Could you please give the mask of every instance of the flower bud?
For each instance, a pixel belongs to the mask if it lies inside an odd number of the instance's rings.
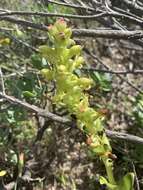
[[[55,37],[59,32],[57,28],[56,29],[55,25],[51,25],[48,27],[48,31],[49,35]]]
[[[81,66],[84,62],[84,58],[81,56],[79,56],[74,63],[74,65],[76,68]]]
[[[60,18],[62,19],[58,19],[54,25],[57,29],[59,32],[64,32],[64,31],[67,27],[67,25],[65,21],[63,20],[65,19]]]
[[[92,86],[93,81],[91,79],[84,77],[80,78],[79,79],[79,85],[85,89],[90,88],[91,84]]]
[[[57,33],[54,37],[57,43],[59,43],[60,41],[60,43],[64,41],[66,38],[65,37],[65,33],[64,32],[61,32]],[[62,45],[62,44],[61,43],[61,45]]]
[[[59,64],[58,69],[60,72],[65,72],[66,71],[66,67],[64,65],[60,65]]]
[[[71,47],[70,50],[70,57],[72,57],[76,55],[79,55],[81,53],[82,47],[79,45],[75,45]]]
[[[73,39],[69,39],[68,42],[68,46],[75,45],[75,41]]]
[[[70,38],[72,34],[72,32],[70,28],[65,29],[64,31],[66,38]]]

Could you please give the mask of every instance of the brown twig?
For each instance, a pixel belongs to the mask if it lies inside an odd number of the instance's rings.
[[[69,4],[61,2],[59,2],[51,0],[46,0],[46,2],[48,2],[52,4],[55,4],[68,7],[71,8],[85,10],[90,11],[94,11],[95,9],[91,7],[85,6],[87,7],[75,4]]]
[[[141,138],[137,136],[132,135],[125,133],[118,132],[107,130],[105,130],[108,137],[113,138],[111,139],[115,139],[124,140],[129,142],[143,144],[143,138]]]
[[[14,97],[4,94],[1,91],[0,93],[0,97],[3,98],[9,102],[16,105],[19,105],[31,111],[36,113],[40,116],[51,119],[51,120],[56,121],[61,123],[66,124],[70,123],[70,120],[65,118],[63,118],[59,116],[47,111],[47,110],[42,109],[34,105],[32,105],[26,102],[20,100]]]
[[[85,29],[73,29],[73,35],[76,36],[88,37],[105,38],[119,39],[130,40],[143,38],[143,32],[141,30],[133,31],[114,30],[103,30],[97,29],[99,30]],[[17,19],[12,17],[5,16],[7,17],[3,17],[0,19],[5,20],[14,23],[19,24],[24,26],[33,28],[41,30],[48,31],[48,27],[42,24],[36,24],[32,22],[21,19]]]
[[[6,16],[2,17],[1,16],[0,20],[4,20],[12,23],[18,24],[23,26],[32,28],[44,31],[48,31],[48,30],[47,26],[43,24],[39,24],[24,20],[25,19],[18,19],[14,17]]]
[[[123,0],[124,3],[131,9],[135,11],[137,12],[135,13],[138,13],[143,14],[143,7],[140,6],[136,3],[132,3],[131,1],[127,0]]]
[[[87,29],[73,29],[73,35],[80,37],[85,37],[100,38],[104,38],[119,39],[123,39],[127,40],[134,39],[139,39],[143,38],[143,32],[140,30],[132,31],[116,30],[105,30],[107,29],[103,30]]]
[[[131,74],[143,74],[143,70],[133,70],[119,71],[107,70],[103,69],[105,70],[101,69],[91,68],[93,67],[85,68],[85,67],[80,70],[94,71],[104,73],[118,74],[122,75]]]
[[[127,14],[121,13],[119,13],[115,11],[101,11],[97,14],[91,15],[78,15],[70,14],[54,13],[37,12],[29,11],[13,11],[7,10],[7,11],[0,13],[0,17],[10,16],[15,15],[30,16],[34,16],[51,17],[59,17],[78,19],[94,20],[96,19],[109,16],[112,16],[116,18],[121,18],[121,19],[125,18],[141,26],[143,26],[143,20],[141,17],[140,19]]]
[[[63,123],[63,124],[72,125],[72,124],[71,120],[64,117],[61,117],[52,113],[42,109],[34,105],[32,105],[28,103],[11,96],[4,94],[1,91],[0,93],[0,97],[15,105],[18,105],[23,107],[33,112],[34,112],[40,116],[47,118],[56,122]],[[123,140],[132,142],[133,143],[143,144],[143,138],[141,138],[137,136],[132,135],[118,132],[111,131],[109,130],[105,130],[106,133],[108,137],[115,139]]]
[[[26,42],[16,37],[9,32],[7,31],[5,31],[4,32],[6,36],[7,36],[15,42],[16,42],[23,45],[24,46],[33,51],[38,53],[38,49],[37,49]],[[1,30],[1,27],[0,30],[1,31],[2,31],[4,30]]]

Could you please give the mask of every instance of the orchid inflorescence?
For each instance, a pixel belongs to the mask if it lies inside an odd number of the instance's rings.
[[[72,30],[67,25],[64,19],[60,19],[55,22],[55,24],[48,27],[48,32],[49,38],[52,43],[51,47],[47,45],[40,46],[39,50],[42,56],[47,60],[51,67],[42,70],[41,72],[44,77],[49,81],[55,81],[56,87],[56,92],[53,98],[53,102],[57,104],[65,106],[68,110],[71,115],[75,115],[77,120],[77,126],[86,134],[87,138],[87,143],[90,149],[94,155],[98,156],[103,162],[105,166],[107,174],[108,180],[104,177],[100,177],[100,183],[107,185],[108,189],[123,190],[123,182],[119,184],[116,183],[113,174],[113,162],[112,158],[114,157],[112,153],[112,149],[110,145],[109,140],[106,135],[103,124],[104,116],[99,113],[94,109],[90,107],[89,100],[89,95],[86,93],[91,87],[94,84],[91,78],[83,77],[77,75],[75,71],[81,68],[85,63],[83,56],[81,55],[82,51],[82,47],[80,45],[76,45],[75,41],[71,38],[72,34]],[[133,174],[129,172],[123,179],[128,177],[130,179],[130,183],[129,188],[126,188],[126,190],[132,190],[133,178]]]

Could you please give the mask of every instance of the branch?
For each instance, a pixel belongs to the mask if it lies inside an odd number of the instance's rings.
[[[85,68],[81,68],[81,70],[93,71],[105,73],[118,74],[122,75],[123,73],[123,75],[128,74],[143,74],[143,70],[132,70],[120,71],[106,70],[93,68],[91,67],[87,68],[83,67]]]
[[[14,97],[4,94],[1,91],[0,93],[0,97],[1,97],[12,104],[21,106],[33,112],[38,114],[38,115],[49,119],[55,121],[59,123],[67,124],[68,125],[72,125],[72,124],[71,120],[64,117],[61,117],[38,107],[34,105],[32,105],[26,102],[24,102]],[[109,130],[105,130],[106,133],[108,137],[115,139],[123,140],[132,142],[134,143],[143,144],[143,138],[141,138],[137,136],[132,135],[118,132],[111,131]]]
[[[128,40],[133,39],[139,39],[143,38],[143,31],[139,30],[133,31],[115,30],[110,30],[110,29],[108,30],[104,29],[106,30],[101,30],[97,29],[99,30],[89,29],[73,29],[73,35],[80,37],[90,37],[103,38],[120,39]]]
[[[89,54],[92,58],[96,59],[100,64],[104,66],[107,70],[112,71],[112,69],[104,63],[103,63],[101,59],[100,59],[95,55],[88,50],[89,49],[84,48],[85,52]],[[138,88],[131,83],[126,79],[123,77],[119,75],[121,74],[117,74],[118,77],[123,80],[130,86],[138,92],[142,94],[143,94],[142,89]],[[94,59],[93,61],[95,61]]]
[[[65,124],[68,124],[72,122],[69,119],[63,118],[59,116],[47,111],[47,110],[42,109],[34,105],[32,105],[26,102],[20,100],[14,97],[4,94],[1,91],[0,93],[0,97],[4,98],[6,100],[11,103],[15,105],[19,105],[33,112],[38,114],[40,116],[51,119],[51,120]]]
[[[0,68],[0,74],[1,86],[3,94],[5,94],[5,87],[4,82],[3,75],[1,67]]]
[[[50,3],[59,5],[64,6],[71,8],[84,10],[89,11],[93,11],[96,9],[86,6],[86,7],[79,5],[75,4],[71,4],[63,3],[51,0],[47,0],[45,1]]]
[[[5,12],[0,13],[0,17],[2,17],[14,15],[32,16],[36,15],[34,16],[51,17],[59,17],[78,19],[94,20],[100,18],[110,16],[112,16],[116,18],[121,18],[121,19],[125,18],[136,23],[136,24],[140,24],[138,25],[143,26],[143,19],[141,18],[137,18],[130,15],[124,13],[120,13],[113,11],[111,12],[107,11],[103,11],[97,14],[93,15],[79,15],[69,14],[53,13],[38,12],[28,11],[12,11],[8,10]]]
[[[101,30],[83,29],[73,29],[73,34],[74,36],[91,37],[105,38],[120,39],[128,40],[139,39],[143,37],[143,32],[139,30],[135,31],[131,31],[113,30]],[[33,28],[45,31],[48,31],[48,27],[42,24],[38,24],[28,21],[21,19],[17,19],[12,17],[4,16],[6,17],[1,17],[1,20],[5,20],[13,23],[20,24],[20,25]],[[139,45],[141,45],[143,46],[142,44]]]
[[[13,35],[11,33],[0,28],[0,31],[4,32],[6,36],[7,36],[15,42],[19,42],[17,43],[21,44],[31,50],[35,52],[38,52],[38,49],[37,49],[26,42],[22,41],[24,40],[19,39]]]
[[[127,6],[129,8],[135,11],[137,12],[135,13],[138,13],[143,14],[143,7],[139,6],[137,3],[133,3],[132,1],[127,0],[123,0],[123,1]]]
[[[143,138],[133,135],[132,135],[125,133],[118,132],[112,131],[106,129],[105,131],[106,131],[107,136],[113,139],[125,140],[126,141],[137,143],[139,144],[143,144]]]
[[[6,16],[2,17],[1,16],[0,20],[4,20],[9,22],[18,24],[26,27],[30,27],[36,29],[43,30],[44,31],[48,31],[48,30],[47,26],[43,24],[39,24],[24,20],[25,19],[18,19],[14,17]]]
[[[111,16],[110,13],[106,12],[102,12],[98,14],[94,15],[78,15],[70,14],[54,13],[50,13],[40,12],[20,11],[6,11],[8,12],[4,12],[0,13],[0,19],[4,19],[2,18],[5,17],[14,15],[29,16],[35,16],[50,17],[60,17],[76,19],[89,19],[89,20],[103,17],[107,16]]]

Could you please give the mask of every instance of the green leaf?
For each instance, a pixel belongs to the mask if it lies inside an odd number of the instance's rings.
[[[24,98],[25,97],[32,98],[36,97],[36,94],[29,91],[23,91]]]
[[[42,69],[44,65],[42,61],[41,62],[41,57],[39,55],[33,54],[31,56],[31,60],[32,64],[35,68],[40,70],[41,69]]]
[[[117,190],[133,190],[134,188],[133,189],[134,179],[134,173],[129,173],[125,175],[122,180],[119,184]]]

